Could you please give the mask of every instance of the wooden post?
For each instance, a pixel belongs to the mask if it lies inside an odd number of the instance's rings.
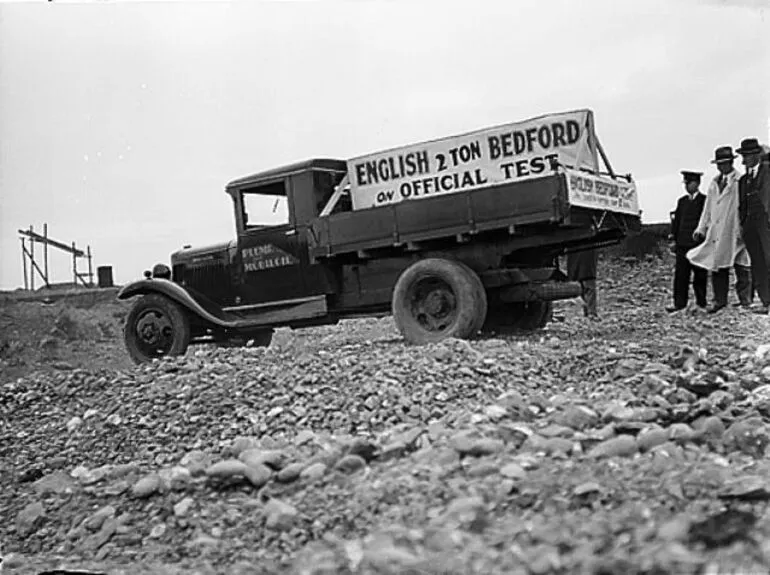
[[[89,282],[89,287],[94,287],[93,278],[92,260],[92,256],[90,246],[88,244],[87,249],[88,268]]]
[[[35,269],[42,278],[43,276],[43,272],[40,268],[37,262],[32,259],[31,253],[26,250],[26,245],[22,242],[22,249],[26,257],[30,258],[30,282],[34,277]],[[30,249],[32,245],[32,241],[30,239]]]
[[[28,279],[27,274],[27,260],[26,247],[26,243],[24,238],[20,238],[22,247],[23,272],[24,278],[24,287],[25,291],[29,289]]]
[[[75,242],[72,242],[72,246],[73,268],[73,282],[76,288],[78,283],[77,263],[77,259]]]
[[[34,245],[35,243],[33,238],[30,238],[30,260],[31,264],[30,269],[30,288],[33,292],[35,289],[34,256]],[[32,225],[30,225],[30,233],[34,234],[34,229]]]
[[[49,284],[49,280],[48,257],[48,244],[47,223],[44,223],[44,238],[45,240],[43,245],[44,257],[44,276],[45,274],[44,280],[47,287]]]

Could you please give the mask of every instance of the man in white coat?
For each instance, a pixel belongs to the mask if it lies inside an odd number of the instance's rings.
[[[701,244],[689,251],[686,255],[692,264],[712,272],[712,286],[714,297],[714,304],[708,308],[709,313],[716,313],[727,306],[729,287],[729,270],[734,267],[736,276],[736,289],[741,305],[746,307],[750,306],[752,293],[749,255],[741,235],[738,207],[739,201],[738,183],[740,176],[733,166],[735,156],[731,147],[724,146],[716,149],[713,163],[717,165],[718,173],[713,179],[709,186],[703,211],[698,225],[693,234],[695,240],[704,240]]]

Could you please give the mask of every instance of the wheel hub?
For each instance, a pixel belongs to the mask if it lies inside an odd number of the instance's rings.
[[[448,307],[448,298],[446,293],[442,290],[435,290],[430,292],[426,298],[422,307],[425,312],[434,316],[445,314]]]
[[[412,314],[422,327],[432,332],[441,332],[448,328],[451,324],[457,311],[455,297],[451,287],[444,282],[435,278],[430,278],[418,283],[412,294]]]
[[[170,320],[164,315],[156,311],[148,311],[138,320],[136,330],[141,342],[147,346],[158,348],[164,348],[171,345],[173,337],[173,330]]]
[[[154,322],[143,322],[143,325],[138,326],[138,330],[143,341],[149,344],[155,343],[158,339],[160,335],[159,330],[157,326]]]

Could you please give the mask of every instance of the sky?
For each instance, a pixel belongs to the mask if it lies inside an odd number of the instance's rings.
[[[394,147],[553,113],[587,107],[594,111],[596,132],[616,172],[634,174],[645,222],[664,222],[682,191],[680,170],[715,171],[710,162],[718,145],[738,145],[743,137],[770,140],[770,9],[763,9],[766,0],[582,0],[452,1],[86,2],[32,0],[0,3],[0,290],[23,286],[19,229],[47,225],[50,238],[92,248],[94,266],[112,266],[116,283],[128,283],[187,243],[198,246],[234,238],[233,208],[223,186],[237,177],[313,157],[349,158]],[[67,253],[50,251],[51,282],[71,282],[71,259]]]

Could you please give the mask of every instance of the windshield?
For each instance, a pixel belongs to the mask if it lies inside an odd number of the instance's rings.
[[[289,223],[288,201],[286,196],[282,195],[278,195],[244,192],[242,196],[243,198],[244,216],[244,224],[247,229],[250,228],[281,225]]]

